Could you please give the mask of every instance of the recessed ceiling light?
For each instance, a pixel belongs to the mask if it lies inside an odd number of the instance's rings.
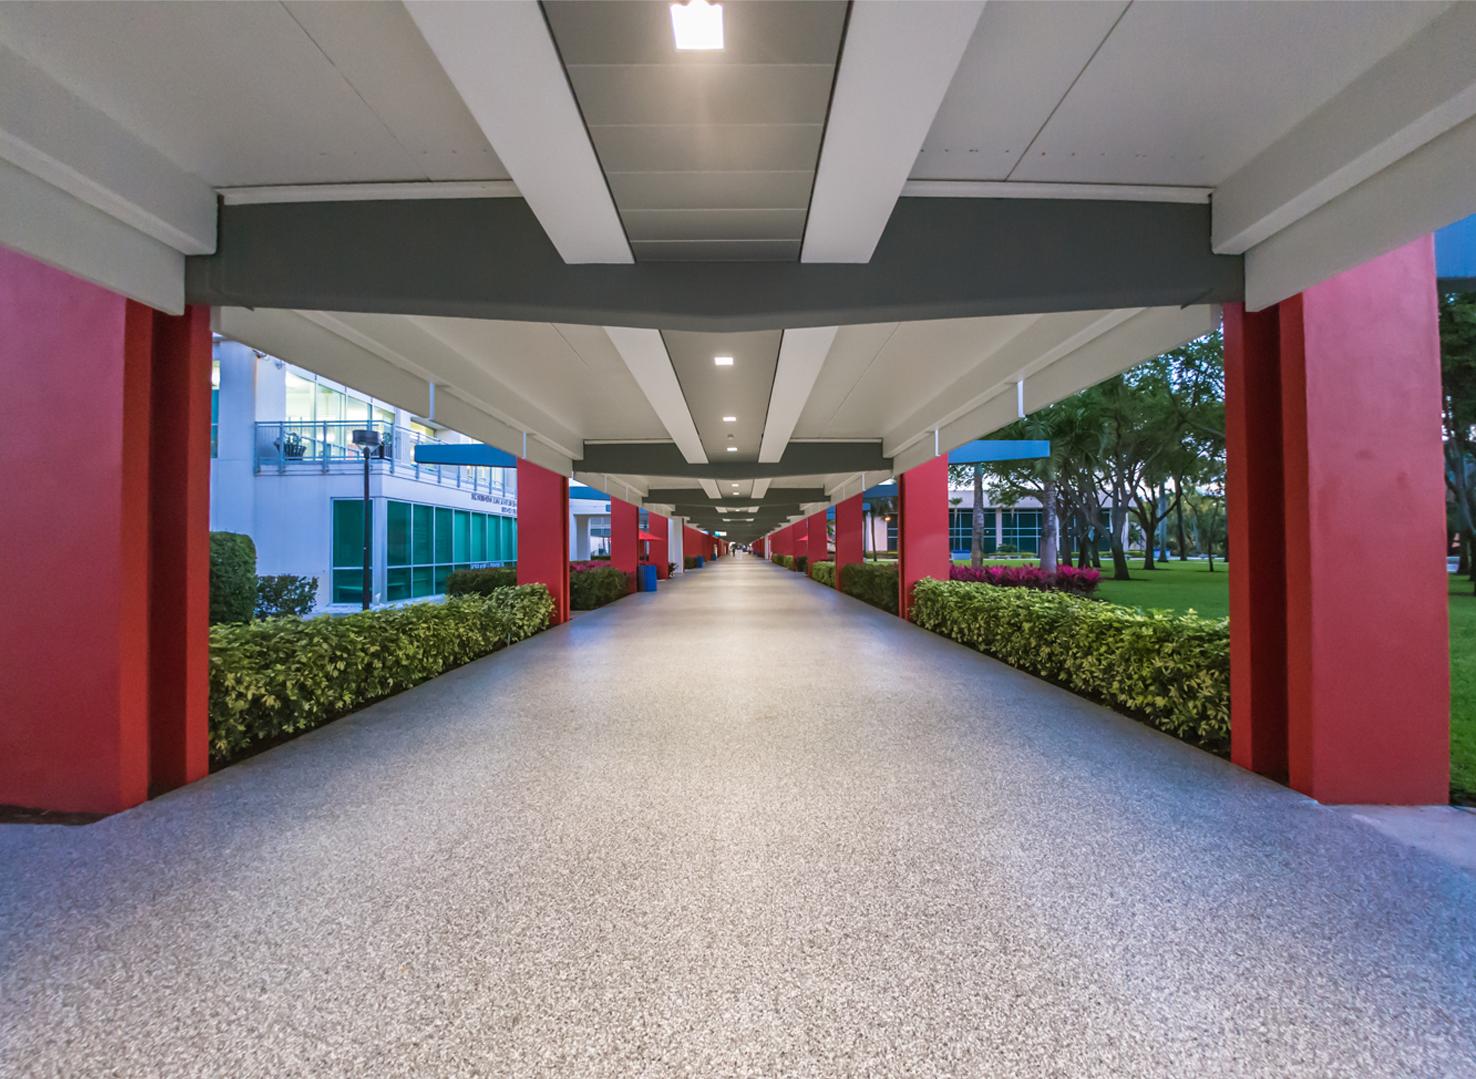
[[[736,422],[737,417],[729,415],[722,417],[724,423],[732,423]]]
[[[717,366],[733,366],[734,360],[732,356],[714,356],[714,364]]]
[[[718,3],[709,3],[704,0],[690,0],[684,3],[671,3],[670,8],[676,48],[680,50],[719,50],[724,47],[723,32],[722,5]]]
[[[736,453],[739,449],[735,446],[729,446],[726,448],[727,452],[731,452]]]

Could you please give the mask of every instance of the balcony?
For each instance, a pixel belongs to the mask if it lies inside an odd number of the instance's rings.
[[[424,482],[512,498],[499,470],[483,466],[449,465],[419,465],[415,460],[415,446],[423,444],[438,444],[442,441],[409,428],[380,422],[372,423],[345,421],[269,421],[255,423],[255,471],[274,470],[283,474],[311,468],[324,473],[356,471],[362,468],[362,452],[353,444],[352,433],[358,428],[378,431],[382,443],[370,458],[371,468]]]

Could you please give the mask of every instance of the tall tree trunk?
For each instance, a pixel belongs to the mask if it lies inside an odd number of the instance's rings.
[[[1181,478],[1175,478],[1175,488],[1177,496],[1176,506],[1178,552],[1178,561],[1187,561],[1187,539],[1185,525],[1184,504],[1182,494],[1183,482]]]
[[[984,532],[983,483],[984,474],[982,465],[976,463],[973,468],[973,496],[971,542],[971,566],[977,569],[983,565]]]
[[[1057,570],[1057,557],[1058,535],[1056,485],[1055,471],[1051,460],[1046,460],[1042,494],[1043,510],[1043,530],[1039,548],[1040,567],[1044,572],[1053,573]]]
[[[1124,544],[1124,534],[1127,523],[1127,511],[1125,494],[1119,489],[1114,494],[1113,505],[1110,512],[1111,525],[1109,539],[1113,569],[1113,580],[1131,580]]]

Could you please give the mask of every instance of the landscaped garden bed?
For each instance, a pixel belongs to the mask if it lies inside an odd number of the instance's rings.
[[[545,586],[532,584],[449,598],[443,603],[416,603],[404,607],[301,620],[288,618],[211,626],[209,668],[209,738],[212,763],[220,765],[323,724],[532,635],[546,627],[554,604]]]
[[[1156,611],[1146,612],[1061,593],[956,581],[943,582],[929,579],[916,584],[911,615],[915,624],[1143,720],[1160,729],[1222,754],[1228,750],[1230,710],[1228,621]]]

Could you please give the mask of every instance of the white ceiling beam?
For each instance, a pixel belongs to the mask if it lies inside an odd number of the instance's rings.
[[[1205,187],[1121,184],[1105,184],[1004,181],[908,180],[901,193],[903,197],[1050,199],[1063,200],[1202,204],[1210,201],[1213,189]]]
[[[1212,247],[1219,254],[1242,254],[1476,115],[1476,4],[1457,4],[1358,78],[1218,187],[1213,198]],[[1470,184],[1469,173],[1451,183]]]
[[[1025,411],[1029,414],[1194,338],[1213,331],[1217,321],[1217,309],[1210,305],[1198,305],[1180,308],[1149,308],[1123,312],[1127,317],[1100,332],[1072,337],[1081,341],[1077,347],[1051,351],[1052,358],[1025,380]],[[938,437],[919,440],[894,456],[894,470],[900,473],[934,458],[935,453],[946,453],[965,443],[992,433],[1016,419],[1016,396],[1011,386],[938,427]]]
[[[776,463],[780,461],[807,402],[816,380],[828,356],[838,329],[834,326],[792,329],[783,331],[758,458],[760,463]]]
[[[96,108],[87,103],[18,54],[0,45],[0,158],[180,253],[194,255],[213,253],[216,242],[216,200],[210,185],[186,172]]]
[[[484,180],[480,181],[432,181],[248,186],[219,188],[218,192],[224,205],[253,205],[287,203],[417,200],[519,197],[520,193],[512,180]]]
[[[634,260],[621,222],[539,4],[534,0],[507,0],[497,3],[461,3],[444,0],[413,0],[405,6],[436,57],[557,250],[567,263],[630,263]]]
[[[0,243],[79,277],[170,314],[184,311],[184,255],[24,170],[0,160]]]
[[[650,404],[689,464],[707,463],[708,459],[660,332],[652,329],[606,327],[606,332]]]
[[[709,479],[703,479],[699,481],[701,488],[710,499],[719,500],[723,497],[715,480]]]
[[[1245,256],[1245,303],[1250,310],[1261,310],[1354,266],[1476,212],[1476,121],[1475,117],[1416,150],[1388,168],[1249,250]]]
[[[750,496],[756,499],[762,499],[768,492],[770,484],[770,479],[766,478],[754,479]]]
[[[980,0],[857,0],[852,4],[805,230],[801,261],[812,263],[864,263],[870,260],[970,40],[984,5]]]

